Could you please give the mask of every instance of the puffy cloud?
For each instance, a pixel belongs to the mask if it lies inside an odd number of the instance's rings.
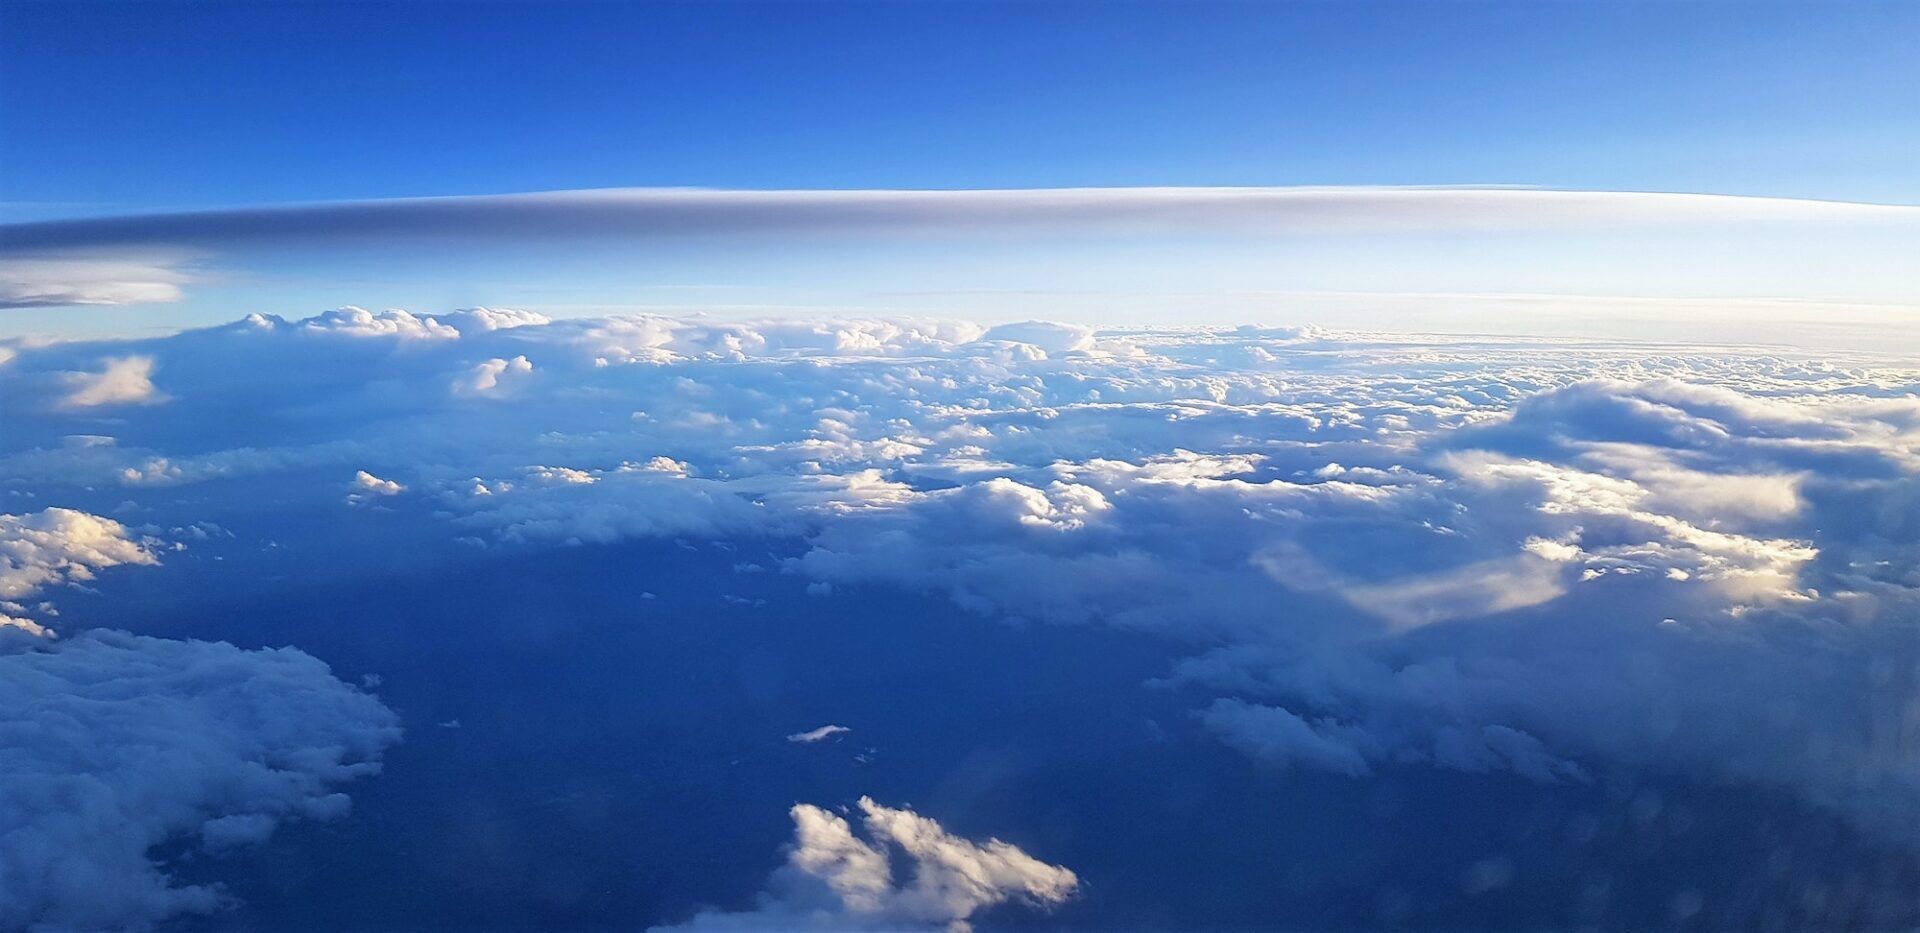
[[[405,487],[398,482],[382,479],[366,471],[357,471],[354,482],[355,489],[363,490],[366,494],[384,496],[391,496],[396,495],[403,491]]]
[[[23,599],[53,585],[91,580],[97,570],[124,564],[156,564],[149,542],[130,534],[124,526],[111,519],[64,508],[51,508],[25,515],[0,515],[0,600]]]
[[[405,490],[405,486],[396,481],[383,479],[364,470],[356,471],[347,500],[351,504],[358,504],[378,498],[397,496]]]
[[[545,325],[551,323],[551,319],[537,312],[515,309],[494,309],[483,306],[461,310],[438,316],[441,321],[464,333],[487,332],[525,326]]]
[[[60,640],[0,639],[0,782],[0,925],[10,929],[141,929],[177,914],[214,911],[228,900],[216,886],[177,884],[149,854],[160,843],[191,836],[211,852],[258,841],[285,818],[337,818],[349,804],[333,785],[378,771],[381,750],[400,735],[396,719],[377,699],[334,678],[324,664],[294,649],[246,651],[225,643],[167,640],[94,629]]]
[[[935,821],[905,808],[889,808],[863,796],[857,804],[868,839],[858,837],[848,819],[818,806],[799,804],[790,810],[797,831],[785,866],[773,877],[756,910],[740,913],[702,912],[687,923],[656,930],[971,930],[970,917],[985,908],[1013,901],[1043,908],[1062,904],[1076,893],[1080,882],[1072,870],[1035,859],[1017,847],[994,838],[980,844],[949,833]],[[910,878],[898,879],[893,871],[896,858],[910,866]]]
[[[355,337],[396,337],[414,339],[453,339],[460,336],[460,329],[431,316],[417,316],[405,310],[392,310],[376,313],[362,308],[349,306],[324,313],[298,323],[298,328],[306,333]],[[248,320],[258,325],[267,325],[266,319],[256,315]]]
[[[350,801],[332,786],[378,770],[381,750],[399,737],[397,718],[374,697],[336,679],[323,663],[293,648],[247,651],[225,643],[161,639],[96,628],[59,638],[40,624],[10,616],[21,600],[64,582],[89,580],[102,567],[156,563],[150,544],[112,520],[63,508],[0,517],[0,748],[0,785],[0,927],[11,929],[142,929],[181,913],[212,911],[227,902],[216,886],[176,884],[149,852],[163,843],[192,836],[210,853],[260,841],[285,817],[332,818],[345,814]]]

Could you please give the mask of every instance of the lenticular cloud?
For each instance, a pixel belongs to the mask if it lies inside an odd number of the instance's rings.
[[[759,542],[802,594],[881,585],[940,595],[987,618],[1119,627],[1164,640],[1165,675],[1144,686],[1192,698],[1190,727],[1271,768],[1362,777],[1400,768],[1510,774],[1545,783],[1587,783],[1643,769],[1769,788],[1909,840],[1920,795],[1915,671],[1920,669],[1920,372],[1897,360],[1690,347],[1450,339],[1262,328],[1096,331],[1060,325],[868,320],[727,323],[639,317],[552,321],[530,313],[480,309],[439,316],[346,309],[295,322],[261,315],[223,327],[119,344],[20,345],[0,376],[7,397],[0,481],[52,491],[100,487],[137,504],[190,487],[215,501],[242,480],[339,509],[344,488],[362,520],[398,515],[480,548],[536,549],[645,538]],[[144,359],[141,390],[98,391],[77,408],[64,373],[107,373]]]

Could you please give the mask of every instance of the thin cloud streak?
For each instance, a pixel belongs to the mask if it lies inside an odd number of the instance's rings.
[[[743,190],[628,188],[296,204],[176,213],[126,215],[0,225],[0,254],[105,247],[148,246],[228,247],[389,238],[516,239],[543,237],[624,237],[644,239],[756,235],[930,235],[1007,232],[1082,235],[1297,235],[1610,230],[1743,224],[1906,225],[1920,223],[1920,206],[1701,194],[1468,187],[1142,187],[997,190]]]

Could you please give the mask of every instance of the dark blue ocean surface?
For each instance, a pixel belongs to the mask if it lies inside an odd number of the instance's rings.
[[[338,822],[288,824],[262,846],[216,857],[183,844],[167,854],[182,881],[224,883],[239,905],[217,915],[177,920],[177,929],[634,928],[684,919],[703,906],[746,908],[783,856],[794,802],[842,806],[861,796],[912,807],[966,838],[998,837],[1080,874],[1081,895],[1050,914],[1004,906],[974,918],[987,927],[1049,929],[1498,928],[1755,929],[1847,918],[1869,927],[1913,922],[1920,863],[1824,813],[1747,788],[1699,785],[1663,775],[1604,773],[1589,783],[1542,785],[1515,778],[1399,766],[1362,779],[1262,767],[1207,736],[1190,713],[1209,698],[1146,685],[1196,646],[1102,628],[1010,624],[968,613],[945,600],[891,589],[842,587],[818,597],[777,567],[793,546],[779,539],[486,549],[453,543],[447,527],[412,516],[297,504],[261,510],[274,489],[225,486],[212,500],[252,502],[244,513],[213,517],[234,532],[168,556],[160,570],[106,576],[98,600],[74,598],[68,617],[94,625],[94,606],[121,607],[110,623],[141,633],[233,641],[244,646],[300,645],[350,681],[369,675],[408,729],[380,776],[352,783],[353,813]],[[814,744],[786,736],[831,723],[852,730]]]

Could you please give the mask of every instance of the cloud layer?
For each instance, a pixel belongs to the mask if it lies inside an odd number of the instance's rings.
[[[1579,234],[1619,231],[1867,228],[1911,232],[1920,227],[1920,206],[1684,193],[1555,190],[1523,187],[1347,187],[1150,187],[972,190],[743,190],[626,188],[315,203],[53,220],[0,224],[0,308],[153,303],[180,300],[183,286],[200,278],[200,258],[342,245],[359,249],[428,242],[448,245],[610,242],[656,247],[675,242],[795,243],[888,241],[1129,240],[1308,238],[1375,235],[1542,233]]]
[[[1365,777],[1430,768],[1574,785],[1648,772],[1769,789],[1910,843],[1920,805],[1920,637],[1920,372],[1885,360],[1681,346],[1424,338],[1286,328],[1105,331],[1041,322],[994,328],[953,321],[832,320],[731,323],[651,317],[550,321],[536,314],[483,309],[436,315],[345,309],[298,321],[258,316],[223,327],[122,344],[22,345],[2,368],[0,483],[44,494],[99,485],[136,503],[190,486],[217,497],[227,482],[285,477],[286,497],[370,503],[502,552],[649,537],[755,543],[793,583],[795,596],[886,586],[939,594],[987,618],[1113,626],[1154,635],[1169,645],[1165,674],[1148,686],[1189,700],[1192,728],[1270,768]],[[72,407],[66,373],[103,371],[127,358],[151,359],[153,400],[128,421],[106,406]]]
[[[0,248],[10,252],[127,245],[223,246],[246,242],[378,237],[609,236],[651,237],[817,233],[875,234],[1034,231],[1094,233],[1241,233],[1272,234],[1622,228],[1699,224],[1778,223],[1915,223],[1920,209],[1912,206],[1680,193],[1573,191],[1508,187],[1134,187],[982,190],[745,190],[623,188],[325,203],[8,224],[0,227]]]

